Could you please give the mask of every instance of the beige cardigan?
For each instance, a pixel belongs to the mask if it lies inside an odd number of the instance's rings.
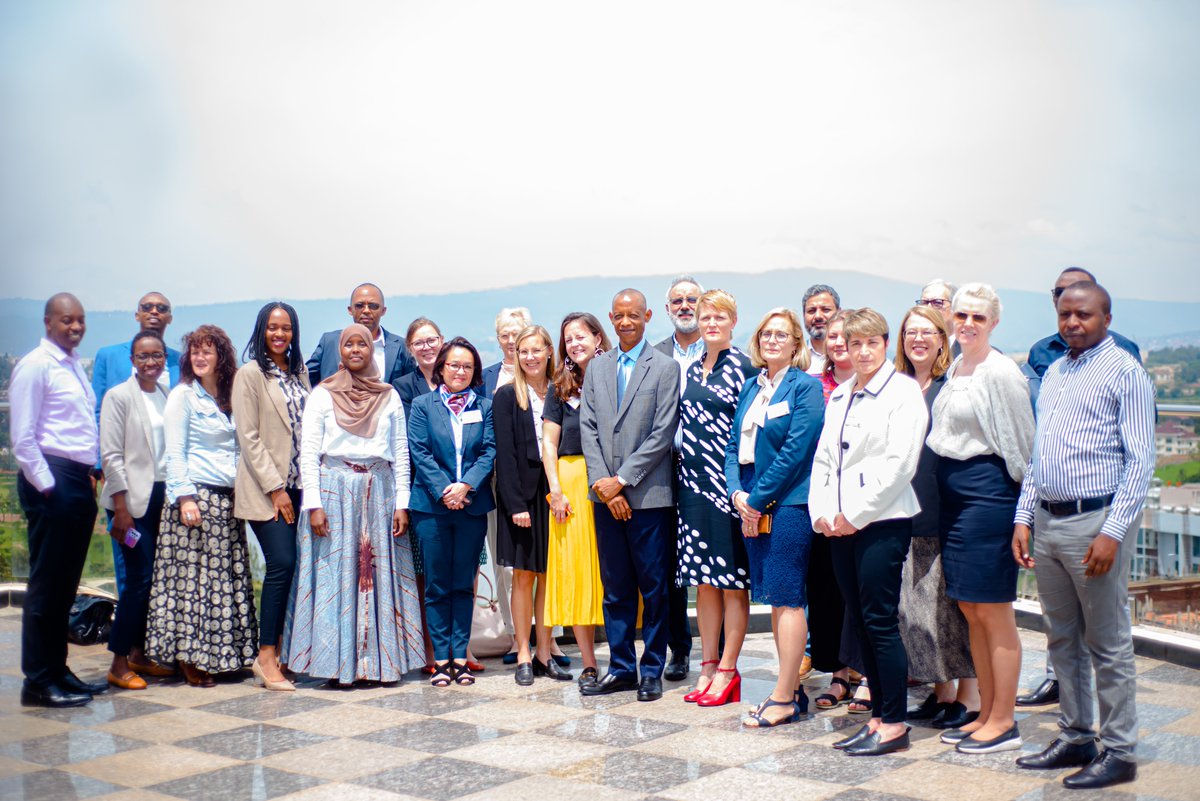
[[[273,519],[276,513],[269,494],[285,485],[292,452],[292,428],[285,398],[275,379],[265,374],[256,362],[252,361],[242,366],[235,375],[231,398],[240,452],[235,483],[235,516],[244,520],[263,521]],[[302,373],[300,378],[305,388],[309,388],[308,376]]]

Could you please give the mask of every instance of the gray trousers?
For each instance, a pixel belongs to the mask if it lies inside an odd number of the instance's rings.
[[[1086,578],[1083,558],[1106,518],[1108,509],[1067,517],[1053,517],[1039,507],[1035,515],[1034,559],[1039,598],[1048,627],[1048,652],[1059,682],[1061,738],[1072,745],[1092,742],[1096,736],[1092,674],[1094,668],[1100,719],[1100,740],[1105,750],[1124,760],[1134,761],[1138,728],[1135,704],[1136,676],[1130,617],[1127,603],[1130,559],[1138,529],[1137,521],[1126,532],[1112,569],[1103,576]]]

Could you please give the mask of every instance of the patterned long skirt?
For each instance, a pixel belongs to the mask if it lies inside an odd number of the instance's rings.
[[[392,536],[392,521],[396,495],[391,463],[381,460],[358,464],[335,458],[322,459],[320,475],[321,502],[327,518],[328,536],[313,536],[308,512],[299,514],[296,575],[284,631],[282,660],[297,672],[347,683],[359,680],[395,682],[414,667],[424,664],[424,648],[410,535]]]
[[[234,518],[232,491],[198,485],[196,499],[202,522],[196,526],[183,525],[178,501],[164,510],[159,529],[144,649],[152,660],[169,665],[180,660],[212,674],[248,668],[257,654],[257,627],[246,535],[243,521]]]

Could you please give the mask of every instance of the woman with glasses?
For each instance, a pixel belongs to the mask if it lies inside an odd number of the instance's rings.
[[[262,587],[260,614],[260,652],[252,667],[256,683],[269,690],[294,691],[294,685],[282,674],[278,653],[296,560],[296,523],[300,502],[300,458],[301,420],[310,382],[299,347],[299,322],[294,308],[284,302],[271,302],[261,308],[252,334],[243,354],[246,361],[234,378],[232,401],[240,450],[235,487],[235,514],[250,524],[265,557],[266,571]]]
[[[474,580],[487,528],[487,514],[495,508],[491,485],[495,456],[495,444],[491,402],[479,394],[482,387],[481,360],[475,347],[465,339],[457,336],[444,344],[432,371],[438,389],[413,401],[409,433],[414,472],[412,504],[414,530],[421,544],[426,582],[426,614],[435,660],[431,684],[436,687],[473,684],[475,679],[466,659],[475,602]]]
[[[126,577],[107,646],[114,656],[106,679],[111,685],[132,691],[148,687],[141,675],[170,676],[173,670],[149,661],[143,650],[157,538],[165,496],[166,464],[165,460],[164,419],[168,393],[158,381],[166,366],[166,347],[158,332],[146,330],[133,337],[130,356],[135,375],[104,394],[100,419],[101,462],[105,477],[100,503],[113,512],[110,534],[125,559]]]
[[[741,520],[741,530],[748,557],[752,600],[772,606],[772,627],[779,659],[779,675],[772,693],[742,722],[745,726],[764,728],[798,721],[808,711],[808,700],[798,678],[807,636],[805,587],[813,530],[808,510],[809,478],[824,411],[820,381],[806,373],[810,361],[801,320],[793,310],[778,308],[769,311],[756,327],[749,344],[751,364],[761,372],[742,386],[725,455],[725,477],[730,498]]]
[[[979,705],[978,688],[970,653],[967,623],[956,602],[946,596],[939,540],[940,499],[937,480],[939,456],[924,444],[912,484],[922,510],[912,520],[912,542],[903,573],[900,598],[900,633],[909,657],[908,675],[917,681],[933,683],[933,692],[918,706],[908,711],[908,720],[930,720],[934,728],[957,728],[977,718]],[[894,364],[898,372],[916,379],[932,416],[932,406],[945,384],[945,374],[951,363],[948,331],[941,314],[932,306],[916,306],[905,315],[900,327],[901,346],[897,348]]]
[[[311,390],[303,414],[300,471],[303,490],[298,535],[297,570],[292,595],[293,610],[286,624],[284,658],[293,670],[328,680],[331,687],[348,687],[357,682],[396,682],[421,659],[423,645],[408,529],[409,469],[407,430],[402,403],[390,384],[380,382],[370,330],[356,322],[343,330],[338,340],[342,367]]]
[[[550,333],[540,326],[530,326],[517,335],[517,367],[513,381],[497,390],[492,405],[496,441],[497,535],[497,564],[513,569],[511,604],[518,653],[515,680],[518,685],[529,686],[537,675],[568,682],[572,677],[551,658],[551,634],[544,615],[549,518],[548,485],[542,462],[544,433],[543,414],[547,397],[553,390],[554,351]],[[530,653],[531,626],[536,636],[536,652]]]
[[[164,664],[179,663],[188,685],[199,687],[216,686],[211,674],[237,671],[252,665],[258,649],[252,580],[244,524],[234,516],[233,492],[238,452],[231,397],[238,357],[226,333],[217,326],[203,325],[185,335],[180,384],[171,391],[164,413],[164,445],[166,457],[166,511],[159,528],[145,649],[150,658]]]
[[[590,488],[582,448],[579,414],[581,389],[588,366],[593,358],[611,347],[599,320],[587,312],[571,312],[561,322],[554,390],[548,395],[543,416],[543,465],[548,484],[550,513],[547,553],[545,621],[548,625],[572,626],[583,666],[578,682],[581,687],[598,683],[598,670],[594,647],[595,626],[603,625],[603,596],[592,504],[588,498]]]
[[[939,457],[938,481],[941,504],[940,534],[942,562],[947,595],[958,602],[968,622],[972,657],[979,681],[980,713],[976,720],[942,734],[942,739],[964,753],[988,753],[1021,748],[1021,737],[1013,716],[1020,668],[1020,647],[1013,607],[1016,596],[1017,568],[1011,553],[1012,524],[1022,479],[1031,455],[1034,427],[1028,384],[1013,361],[990,346],[990,335],[1000,321],[1000,301],[992,287],[978,283],[965,285],[953,296],[954,332],[962,352],[948,370],[946,384],[935,401],[928,445]]]
[[[731,344],[738,308],[732,295],[722,290],[712,290],[702,294],[695,308],[705,353],[689,367],[680,404],[680,432],[678,472],[678,585],[696,587],[696,610],[703,654],[700,679],[683,700],[705,707],[741,701],[741,678],[736,667],[748,625],[750,567],[739,523],[731,503],[724,470],[724,454],[731,437],[738,398],[751,370],[749,358]],[[724,632],[724,650],[719,650]]]

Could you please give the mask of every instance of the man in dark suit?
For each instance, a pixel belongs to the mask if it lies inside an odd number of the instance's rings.
[[[636,689],[639,702],[660,699],[668,638],[669,592],[676,572],[672,557],[675,534],[674,468],[670,454],[679,419],[680,369],[675,362],[644,342],[645,327],[651,316],[643,293],[628,288],[615,295],[609,315],[620,346],[597,357],[587,371],[583,387],[580,420],[582,444],[591,487],[601,578],[604,585],[604,620],[610,648],[610,663],[601,681],[580,688],[586,696]],[[640,668],[636,661],[635,638],[639,591],[644,604],[642,624],[644,647]]]
[[[680,275],[673,280],[667,292],[665,309],[674,329],[673,334],[657,344],[655,348],[672,359],[681,367],[681,382],[686,381],[686,373],[690,365],[702,357],[705,349],[697,318],[698,300],[705,290],[692,275]],[[690,668],[689,662],[692,638],[688,613],[688,588],[675,586],[673,582],[670,589],[669,632],[669,644],[671,656],[664,671],[664,678],[670,681],[681,681],[686,678]],[[676,542],[673,538],[671,546],[673,556],[677,559]]]
[[[391,333],[382,328],[381,320],[387,310],[382,292],[375,284],[363,283],[354,289],[347,310],[353,322],[364,325],[374,338],[374,358],[382,381],[390,383],[417,369],[415,361],[409,353],[402,337]],[[337,371],[341,362],[338,343],[342,330],[337,330],[324,333],[306,364],[309,374],[310,382],[313,387]]]

